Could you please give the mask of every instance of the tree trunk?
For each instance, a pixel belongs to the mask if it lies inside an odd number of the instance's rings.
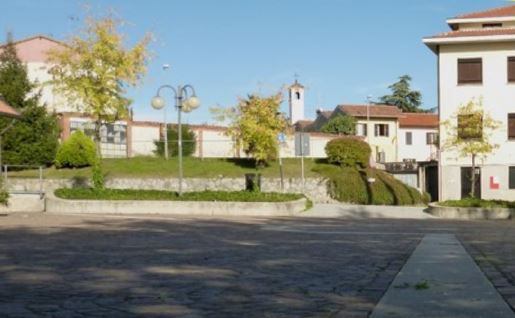
[[[475,162],[476,156],[475,154],[472,154],[472,164],[471,181],[471,191],[470,196],[471,198],[475,198],[475,187],[476,177],[475,170],[476,166]]]
[[[102,123],[101,119],[99,118],[98,118],[95,123],[94,134],[95,143],[96,147],[97,159],[100,163],[102,157],[101,150],[101,136],[100,131]]]

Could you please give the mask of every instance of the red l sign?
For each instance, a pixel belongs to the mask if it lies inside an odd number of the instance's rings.
[[[490,189],[494,190],[498,190],[500,187],[500,185],[497,177],[495,177],[491,176],[490,179],[490,185],[489,183]]]

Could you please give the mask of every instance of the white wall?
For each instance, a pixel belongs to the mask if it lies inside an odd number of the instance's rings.
[[[41,103],[46,105],[48,111],[57,113],[64,112],[80,112],[81,108],[76,104],[70,104],[64,96],[55,93],[52,86],[47,83],[53,78],[48,72],[50,66],[46,63],[40,62],[29,62],[27,65],[28,76],[30,80],[37,84],[37,89],[41,91],[41,97],[40,99]]]
[[[482,182],[488,185],[487,180],[495,174],[501,181],[500,190],[496,190],[489,194],[489,198],[499,198],[511,200],[515,200],[515,190],[508,190],[507,178],[507,169],[490,169],[486,166],[515,166],[515,141],[507,141],[507,113],[515,111],[515,83],[507,83],[507,56],[515,56],[515,43],[487,43],[479,44],[443,45],[440,49],[440,111],[441,121],[449,119],[459,106],[473,99],[483,98],[484,109],[496,120],[501,121],[501,128],[492,135],[492,141],[501,146],[485,160],[480,160],[479,164],[483,166]],[[455,167],[470,165],[470,158],[456,158],[459,156],[453,151],[443,150],[440,163],[444,168],[448,165],[449,169],[442,169],[441,196],[443,200],[459,198],[459,194],[454,187],[460,189],[461,183],[456,170],[450,167]],[[458,58],[482,58],[483,68],[483,83],[474,85],[457,85],[457,64]],[[441,143],[445,141],[447,133],[442,125],[441,130]],[[448,178],[446,171],[453,176]],[[489,192],[483,186],[484,193]]]
[[[154,155],[154,152],[156,149],[154,142],[160,140],[160,126],[142,126],[132,125],[132,151],[131,156],[141,156]]]
[[[426,134],[429,133],[437,133],[437,129],[417,128],[399,128],[398,143],[399,156],[399,161],[403,161],[405,159],[414,159],[417,161],[429,161],[432,159],[436,159],[436,153],[437,149],[436,145],[427,145]],[[408,145],[406,142],[406,133],[411,131],[412,135],[412,144]]]

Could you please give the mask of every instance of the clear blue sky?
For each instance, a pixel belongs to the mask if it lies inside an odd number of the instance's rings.
[[[154,56],[148,66],[148,73],[140,87],[129,92],[134,101],[135,118],[143,120],[161,120],[162,114],[150,108],[149,101],[160,84],[193,84],[202,102],[201,108],[185,117],[188,123],[214,123],[208,107],[234,105],[239,97],[254,92],[271,93],[292,82],[294,73],[299,73],[299,81],[306,86],[306,118],[314,118],[316,108],[332,109],[340,103],[363,103],[368,95],[378,97],[388,93],[387,87],[401,75],[408,74],[413,77],[413,86],[422,92],[424,107],[436,107],[436,57],[421,42],[422,37],[448,30],[444,19],[463,13],[510,4],[502,0],[284,0],[130,0],[77,1],[67,0],[0,0],[3,14],[0,23],[4,31],[12,30],[16,40],[36,34],[50,35],[59,40],[65,39],[82,26],[86,3],[95,12],[101,13],[111,9],[128,22],[124,29],[130,43],[143,36],[146,31],[152,32],[157,40],[150,46]],[[163,63],[171,64],[171,70],[162,71]],[[176,119],[176,114],[168,117],[172,122]],[[288,109],[285,102],[282,109]]]

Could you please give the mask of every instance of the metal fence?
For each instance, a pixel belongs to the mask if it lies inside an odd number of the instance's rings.
[[[43,185],[44,179],[43,170],[44,166],[30,165],[3,165],[3,171],[4,185],[7,190],[12,194],[38,194],[42,199],[45,194]],[[16,186],[10,182],[9,172],[22,171],[24,170],[37,170],[37,175],[33,176],[29,174],[28,175],[24,175],[21,177],[28,179],[34,179],[38,180],[36,187],[30,187],[16,188]]]

